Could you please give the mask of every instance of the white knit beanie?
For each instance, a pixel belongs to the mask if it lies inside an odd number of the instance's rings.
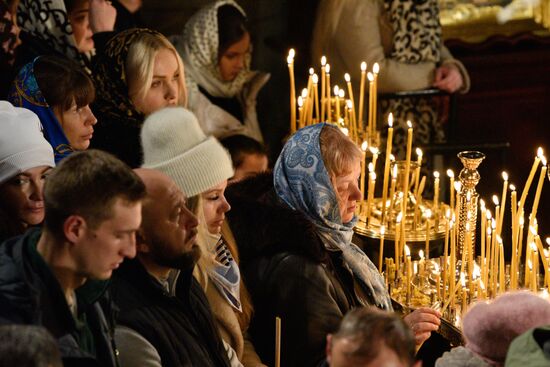
[[[234,172],[230,155],[214,137],[206,137],[193,113],[182,107],[170,107],[159,110],[147,117],[141,131],[141,139],[144,156],[144,161],[142,167],[159,170],[172,178],[188,198],[206,191],[233,176]]]
[[[37,115],[33,112],[25,108],[15,107],[10,103],[6,101],[0,101],[0,185],[20,173],[34,167],[43,166],[55,167],[54,154],[51,146],[44,137],[41,128],[41,124]]]

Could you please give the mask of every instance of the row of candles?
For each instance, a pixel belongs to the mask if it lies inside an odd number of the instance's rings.
[[[287,57],[290,81],[290,134],[303,127],[318,122],[333,122],[344,128],[346,132],[354,141],[358,142],[362,139],[372,142],[376,140],[377,84],[378,76],[380,69],[378,63],[373,64],[372,72],[367,72],[367,64],[363,61],[360,66],[361,70],[361,76],[359,92],[359,108],[356,109],[351,78],[347,72],[344,76],[347,88],[348,97],[346,100],[346,91],[336,85],[331,89],[330,65],[324,55],[321,59],[321,71],[320,78],[313,68],[309,68],[309,76],[306,88],[302,90],[300,95],[296,98],[296,90],[294,68],[295,50],[291,49]],[[368,120],[365,128],[363,121],[366,79],[369,80]]]

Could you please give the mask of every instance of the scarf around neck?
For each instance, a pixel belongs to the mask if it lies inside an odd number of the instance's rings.
[[[185,74],[190,106],[194,105],[194,97],[199,93],[198,85],[205,89],[211,96],[218,97],[232,98],[240,92],[245,84],[256,74],[250,70],[251,55],[249,51],[245,59],[245,66],[233,81],[223,81],[218,66],[219,57],[218,52],[219,43],[218,30],[218,8],[225,5],[230,5],[236,8],[246,17],[244,10],[233,0],[219,0],[201,9],[189,19],[184,28],[183,35],[171,38],[185,65]]]
[[[442,33],[439,18],[439,6],[437,0],[384,0],[385,8],[389,16],[393,31],[393,49],[390,55],[391,58],[401,62],[409,63],[432,62],[438,63],[441,58],[440,54]]]
[[[346,223],[342,223],[336,194],[322,157],[319,140],[320,133],[323,128],[338,128],[334,125],[323,123],[305,127],[294,134],[285,145],[274,167],[274,187],[279,198],[292,209],[302,212],[314,225],[327,250],[332,251],[341,251],[343,255],[345,264],[349,267],[363,289],[372,295],[377,307],[392,311],[391,301],[382,277],[372,262],[361,249],[352,243],[353,228],[358,218]]]
[[[47,102],[39,86],[34,74],[34,65],[38,58],[27,64],[20,70],[13,83],[12,88],[8,96],[8,101],[12,103],[14,106],[26,108],[37,114],[42,126],[44,136],[54,150],[54,156],[56,164],[74,151],[70,145],[61,125],[55,115],[52,109]]]

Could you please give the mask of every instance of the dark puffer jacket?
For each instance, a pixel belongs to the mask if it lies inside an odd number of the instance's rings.
[[[275,316],[282,317],[281,365],[286,367],[299,366],[316,366],[324,361],[326,341],[326,334],[336,330],[342,317],[352,308],[370,303],[359,299],[354,290],[354,281],[351,271],[342,261],[341,253],[326,251],[313,226],[303,214],[280,203],[273,189],[273,179],[271,174],[264,174],[227,187],[226,195],[232,208],[228,213],[228,221],[235,236],[239,251],[241,272],[251,294],[255,310],[249,331],[260,358],[269,365],[274,365]]]

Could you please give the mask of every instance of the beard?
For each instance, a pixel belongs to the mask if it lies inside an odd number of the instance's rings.
[[[195,243],[189,251],[176,253],[173,248],[167,245],[162,241],[153,240],[150,249],[149,257],[158,265],[184,271],[187,270],[192,270],[197,262],[201,255],[201,249]]]

